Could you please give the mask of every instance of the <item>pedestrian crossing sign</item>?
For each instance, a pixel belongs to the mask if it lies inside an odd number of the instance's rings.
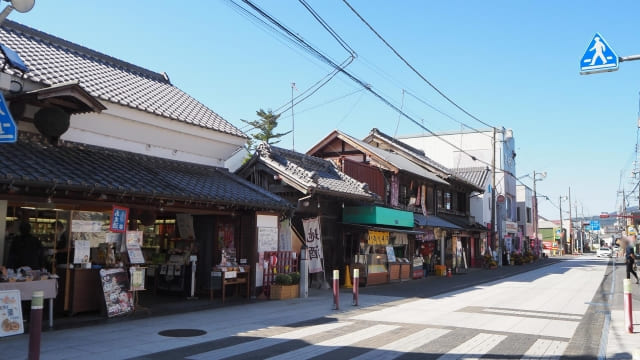
[[[619,64],[619,59],[617,55],[600,34],[596,32],[580,62],[580,74],[589,74],[601,72],[609,72],[618,70]]]

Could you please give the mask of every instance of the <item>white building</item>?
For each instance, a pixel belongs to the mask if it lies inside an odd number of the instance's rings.
[[[500,230],[505,239],[515,239],[518,234],[518,226],[516,220],[516,189],[515,142],[512,130],[501,128],[495,130],[495,138],[493,128],[480,131],[461,131],[440,133],[435,136],[428,134],[421,134],[397,137],[398,139],[412,146],[422,150],[432,159],[455,171],[457,169],[487,167],[491,169],[494,159],[492,152],[495,142],[495,183],[496,191],[493,192],[490,184],[484,194],[480,194],[471,198],[471,214],[477,221],[487,225],[491,224],[491,194],[494,193],[497,197],[496,230]],[[504,196],[504,209],[500,203],[501,195]],[[488,183],[492,182],[490,177]]]
[[[517,185],[516,188],[517,193],[516,196],[516,221],[518,225],[518,235],[520,238],[522,243],[528,239],[535,239],[535,230],[534,228],[535,222],[534,195],[532,189],[524,185]],[[524,248],[528,248],[526,244],[523,244]]]

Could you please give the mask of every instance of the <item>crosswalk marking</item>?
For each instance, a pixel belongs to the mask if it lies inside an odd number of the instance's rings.
[[[551,359],[559,359],[564,352],[568,344],[567,342],[558,341],[543,339],[538,339],[529,349],[524,355],[522,359],[528,360]]]
[[[428,343],[437,338],[450,332],[450,330],[440,329],[425,329],[393,342],[380,347],[378,349],[367,352],[353,359],[354,360],[366,360],[370,359],[383,360],[389,360],[394,359],[402,354],[413,350]]]
[[[324,332],[337,329],[352,324],[351,322],[339,322],[335,323],[316,325],[292,331],[266,338],[239,344],[194,355],[187,359],[196,360],[217,359],[239,355],[253,351],[259,350],[267,347],[283,343],[291,340],[295,340],[314,335]]]
[[[284,354],[269,358],[271,360],[277,360],[294,359],[296,360],[307,359],[327,353],[341,347],[348,346],[361,341],[387,332],[399,328],[399,326],[391,325],[375,325],[368,328],[360,330],[325,341],[298,349]]]
[[[489,351],[508,336],[482,333],[481,333],[453,349],[446,354],[438,358],[438,360],[474,359],[478,359],[489,352]]]

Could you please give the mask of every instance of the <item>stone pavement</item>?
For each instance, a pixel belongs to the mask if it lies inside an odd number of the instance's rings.
[[[633,284],[632,303],[634,328],[633,333],[629,333],[625,327],[624,310],[623,280],[627,277],[623,258],[613,259],[615,271],[611,271],[609,278],[604,283],[610,283],[604,293],[605,296],[601,310],[609,315],[607,320],[605,317],[605,326],[608,321],[609,323],[608,333],[604,334],[607,338],[607,344],[606,359],[640,359],[640,285],[635,285],[635,278],[631,275]]]
[[[42,359],[120,359],[146,356],[144,355],[226,338],[234,334],[299,323],[328,316],[335,317],[345,312],[362,311],[369,308],[390,307],[407,302],[406,298],[429,297],[478,285],[556,263],[559,259],[547,259],[535,264],[500,268],[495,270],[476,270],[464,275],[457,275],[452,278],[432,278],[382,286],[363,288],[359,308],[351,307],[351,298],[348,288],[341,292],[341,311],[332,310],[331,291],[311,289],[309,298],[280,301],[257,301],[233,306],[165,316],[155,316],[139,319],[108,322],[82,327],[42,333]],[[0,359],[25,359],[27,355],[28,334],[0,339]],[[158,332],[172,329],[196,329],[206,331],[203,335],[195,337],[169,338],[159,335]]]

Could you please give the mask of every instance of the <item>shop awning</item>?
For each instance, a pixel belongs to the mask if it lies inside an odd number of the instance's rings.
[[[458,230],[462,229],[461,227],[445,220],[437,216],[430,215],[425,217],[424,215],[420,214],[414,214],[414,219],[415,225],[422,226],[434,227]]]
[[[403,229],[388,227],[374,226],[370,225],[356,224],[346,224],[342,224],[349,227],[359,228],[360,229],[377,231],[392,232],[399,233],[412,234],[416,235],[425,233],[423,231],[419,231],[407,229]]]
[[[476,222],[471,222],[466,218],[460,218],[452,216],[440,216],[445,220],[458,226],[463,230],[470,231],[487,231],[488,229],[483,225]]]
[[[349,224],[382,225],[412,228],[414,227],[414,220],[412,212],[405,211],[378,206],[360,206],[356,207],[346,207],[343,211],[343,222]]]

